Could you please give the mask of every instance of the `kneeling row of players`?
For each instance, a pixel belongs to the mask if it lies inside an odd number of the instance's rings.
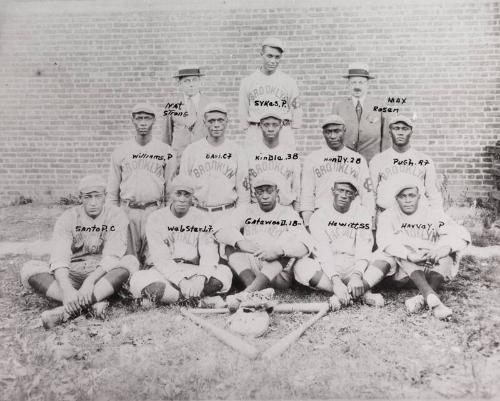
[[[359,190],[357,182],[347,175],[338,177],[332,185],[332,204],[316,210],[311,218],[308,232],[294,207],[281,205],[278,201],[279,191],[275,177],[272,173],[260,175],[254,184],[257,203],[242,206],[222,221],[215,221],[205,212],[192,206],[195,187],[191,177],[182,175],[175,177],[170,186],[170,204],[150,214],[145,229],[152,264],[149,269],[139,270],[139,263],[130,248],[129,221],[121,208],[104,203],[106,183],[98,176],[85,176],[78,185],[83,203],[66,211],[58,219],[54,228],[50,263],[34,260],[22,265],[21,274],[22,284],[49,298],[60,302],[63,306],[41,313],[45,328],[52,327],[89,308],[100,314],[106,305],[105,299],[115,293],[127,282],[134,298],[147,298],[159,303],[169,304],[188,299],[228,293],[234,283],[248,293],[270,287],[282,289],[289,288],[294,279],[300,284],[333,294],[333,301],[345,307],[358,298],[369,305],[384,306],[384,299],[380,293],[372,293],[371,289],[385,278],[401,284],[414,284],[419,293],[405,301],[408,311],[417,312],[427,305],[436,317],[443,319],[451,316],[452,310],[441,302],[436,292],[444,281],[455,276],[458,269],[458,255],[470,242],[470,234],[440,210],[431,209],[426,202],[420,202],[422,189],[418,180],[405,179],[394,186],[393,206],[379,215],[376,237],[378,249],[373,253],[372,217],[368,210],[355,201]]]

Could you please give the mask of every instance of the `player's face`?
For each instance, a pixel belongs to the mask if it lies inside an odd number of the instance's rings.
[[[365,96],[367,92],[368,86],[368,78],[364,77],[351,77],[347,80],[349,80],[349,86],[351,94],[351,96],[358,98]]]
[[[282,125],[281,120],[278,119],[273,117],[269,117],[260,121],[260,125],[264,138],[269,139],[273,139],[277,137],[282,127]]]
[[[396,197],[397,202],[402,212],[408,215],[413,214],[417,210],[420,197],[418,189],[416,187],[412,188],[405,189],[399,193]]]
[[[105,190],[101,191],[95,191],[88,193],[81,194],[81,198],[83,206],[85,212],[89,217],[94,218],[100,215],[103,209],[105,201]]]
[[[412,128],[403,122],[396,122],[389,127],[393,143],[399,146],[405,146],[409,144],[412,133]]]
[[[278,190],[276,186],[270,185],[264,185],[254,188],[255,195],[258,203],[262,211],[268,211],[273,210],[277,202]]]
[[[277,48],[266,46],[264,46],[261,52],[263,62],[262,66],[265,73],[273,73],[278,67],[282,56],[282,52]]]
[[[227,125],[227,115],[221,112],[215,111],[206,113],[204,119],[206,127],[207,125],[209,135],[213,137],[213,138],[217,138],[224,135]]]
[[[133,115],[132,121],[136,129],[137,134],[144,136],[149,134],[152,130],[156,118],[152,115],[147,113],[140,112]]]
[[[345,126],[341,124],[329,124],[323,127],[323,134],[327,144],[332,150],[338,150],[342,148],[344,139],[345,130]]]
[[[200,88],[201,80],[200,82],[200,77],[196,76],[188,76],[186,77],[181,77],[179,80],[179,85],[181,90],[185,95],[189,96],[193,96],[197,94],[199,92]]]
[[[348,211],[352,202],[356,195],[355,189],[350,184],[344,183],[335,183],[333,190],[332,188],[334,206],[337,211],[343,212]]]
[[[193,195],[189,192],[184,190],[175,190],[171,195],[171,208],[179,214],[186,214],[189,209],[192,203],[192,199]]]

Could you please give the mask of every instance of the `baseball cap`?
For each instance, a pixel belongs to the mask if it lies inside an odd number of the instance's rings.
[[[106,190],[106,182],[103,177],[97,174],[91,174],[83,177],[80,181],[78,186],[78,190],[81,194],[85,194],[93,192],[100,192]]]
[[[279,38],[273,37],[267,37],[262,43],[262,47],[267,46],[277,48],[283,53],[284,51],[284,46],[282,42]]]
[[[394,198],[400,194],[403,190],[411,188],[417,188],[419,191],[419,193],[422,193],[422,182],[416,177],[412,175],[408,174],[401,174],[397,176],[397,179],[392,183],[393,193]]]
[[[343,183],[346,184],[350,184],[359,194],[359,183],[352,177],[347,175],[343,175],[336,178],[335,179],[333,183],[332,188],[333,189],[335,184],[339,184]]]
[[[172,181],[170,185],[170,190],[173,192],[178,190],[182,190],[188,192],[192,194],[195,192],[195,183],[193,179],[189,176],[185,175],[177,175]]]
[[[402,122],[409,126],[413,128],[414,127],[414,123],[412,119],[406,116],[398,114],[397,114],[391,118],[388,125],[390,126],[391,125],[398,122]]]
[[[339,115],[333,114],[324,118],[324,119],[321,126],[322,128],[330,124],[344,125],[345,127],[345,121]]]
[[[141,112],[153,115],[154,116],[156,115],[154,107],[151,104],[147,103],[139,103],[134,106],[132,110],[132,115],[136,114]]]
[[[276,174],[271,171],[266,171],[259,175],[258,175],[254,181],[253,186],[255,188],[266,185],[274,186],[278,186],[279,182],[279,180]]]
[[[260,115],[259,119],[262,120],[266,118],[273,117],[280,120],[284,120],[283,119],[282,113],[278,110],[270,109],[270,108],[266,110]]]
[[[204,110],[204,114],[209,112],[218,111],[227,115],[227,109],[225,105],[223,103],[219,102],[212,102],[207,105]]]

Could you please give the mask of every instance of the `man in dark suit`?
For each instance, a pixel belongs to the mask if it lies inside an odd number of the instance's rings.
[[[165,127],[162,133],[162,137],[163,141],[172,146],[176,153],[179,162],[185,148],[191,143],[203,138],[207,135],[206,127],[203,121],[203,110],[212,100],[200,92],[201,78],[203,75],[198,67],[188,67],[180,67],[178,73],[174,76],[178,81],[180,92],[180,96],[168,99],[164,106]]]
[[[353,63],[349,65],[348,74],[343,77],[349,80],[350,96],[342,100],[335,101],[333,105],[333,113],[342,117],[346,124],[346,132],[344,142],[346,146],[364,156],[369,163],[373,156],[390,147],[391,143],[390,136],[384,130],[384,115],[379,111],[375,111],[383,105],[383,102],[367,96],[369,80],[376,78],[370,75],[368,65],[363,63]]]

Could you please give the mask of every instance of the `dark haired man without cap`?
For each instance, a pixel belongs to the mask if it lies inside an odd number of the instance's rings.
[[[459,263],[458,252],[462,251],[471,241],[469,231],[456,223],[440,209],[430,208],[422,199],[421,181],[413,176],[400,176],[393,186],[393,206],[380,214],[377,229],[377,241],[379,248],[374,254],[372,264],[364,275],[364,283],[367,288],[371,288],[386,276],[399,285],[410,283],[418,288],[419,294],[406,300],[405,305],[410,313],[419,312],[426,304],[432,311],[433,315],[443,320],[452,314],[452,310],[442,303],[436,292],[445,280],[453,278],[457,274]]]
[[[125,211],[129,219],[129,248],[128,253],[133,253],[143,266],[149,265],[147,243],[145,233],[146,220],[150,213],[163,205],[166,200],[166,188],[176,171],[176,157],[170,146],[153,138],[152,131],[155,120],[155,110],[149,103],[139,103],[132,110],[131,117],[135,130],[135,136],[116,148],[112,155],[107,190],[107,201],[114,205],[120,205]]]
[[[24,287],[30,288],[50,299],[60,302],[63,306],[42,313],[42,321],[45,328],[51,328],[89,308],[97,315],[103,315],[108,303],[104,300],[116,292],[139,267],[137,259],[131,255],[124,256],[127,248],[127,235],[128,219],[121,209],[113,205],[105,205],[105,181],[100,175],[89,175],[81,179],[78,188],[82,202],[82,206],[76,206],[64,212],[57,220],[53,231],[51,252],[49,264],[42,261],[33,260],[24,264],[21,269],[21,280]]]
[[[263,41],[260,54],[263,60],[260,68],[242,80],[239,92],[239,109],[240,127],[246,134],[245,147],[261,139],[261,133],[258,125],[261,114],[270,108],[280,108],[283,115],[282,141],[295,148],[294,131],[301,127],[302,111],[299,100],[299,93],[297,85],[294,79],[285,73],[278,69],[285,48],[281,40],[270,36]]]
[[[376,306],[384,306],[383,297],[379,294],[374,294],[363,286],[363,276],[371,260],[371,254],[373,243],[373,238],[371,230],[372,216],[368,210],[360,205],[353,202],[359,191],[358,181],[347,175],[335,177],[331,191],[333,198],[330,204],[315,211],[310,220],[310,229],[312,237],[316,240],[316,247],[313,252],[314,258],[305,258],[298,261],[294,269],[295,279],[302,284],[318,290],[322,290],[333,294],[331,301],[338,308],[349,305],[352,299],[362,298],[365,303]]]

